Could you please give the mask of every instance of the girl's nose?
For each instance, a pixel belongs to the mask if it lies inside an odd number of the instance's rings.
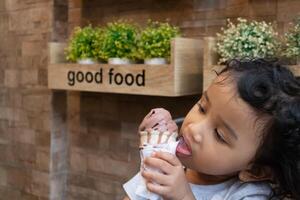
[[[188,125],[189,133],[191,133],[192,138],[190,139],[192,139],[197,143],[201,143],[203,139],[203,128],[201,123],[191,123]]]

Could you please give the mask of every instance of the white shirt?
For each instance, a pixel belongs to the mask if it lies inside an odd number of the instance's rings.
[[[236,179],[231,179],[225,182],[213,185],[198,185],[190,183],[191,189],[194,195],[197,200],[265,200],[269,199],[270,195],[271,195],[272,191],[270,187],[267,183],[259,182],[244,183]],[[123,185],[123,187],[126,192],[128,196],[131,200],[145,200],[145,198],[142,198],[136,195],[135,192],[137,185],[140,181],[141,176],[136,175],[136,176]]]

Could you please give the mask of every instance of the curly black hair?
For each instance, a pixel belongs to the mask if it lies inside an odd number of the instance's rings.
[[[218,75],[225,73],[233,74],[237,85],[238,94],[244,101],[250,105],[259,113],[268,115],[269,119],[265,126],[262,142],[257,152],[253,162],[254,166],[267,166],[272,170],[274,177],[272,185],[273,193],[271,199],[276,198],[282,199],[286,197],[294,199],[300,199],[300,80],[286,67],[282,66],[277,62],[261,59],[233,60],[226,61],[226,66]]]

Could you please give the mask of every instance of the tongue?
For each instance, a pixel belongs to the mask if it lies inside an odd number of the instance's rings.
[[[180,157],[181,156],[191,156],[192,154],[191,150],[189,148],[182,137],[181,139],[180,137],[179,142],[179,143],[176,149],[176,155]]]

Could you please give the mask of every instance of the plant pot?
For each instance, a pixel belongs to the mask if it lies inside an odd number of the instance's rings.
[[[86,58],[84,59],[78,59],[77,62],[79,64],[95,64],[98,63],[94,60],[96,59],[90,58]]]
[[[108,60],[108,64],[132,64],[134,63],[131,59],[125,58],[109,58]]]
[[[152,65],[159,65],[166,64],[168,63],[166,58],[151,58],[149,59],[145,59],[144,62],[145,64]]]

